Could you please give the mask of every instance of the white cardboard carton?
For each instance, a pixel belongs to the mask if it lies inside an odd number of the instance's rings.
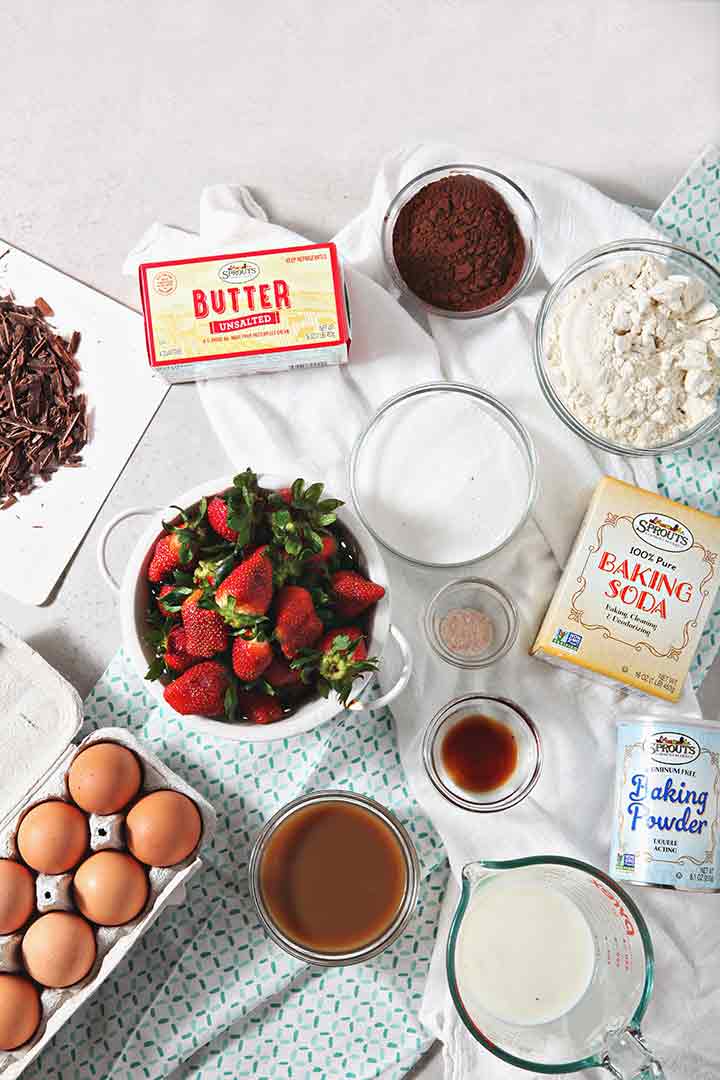
[[[98,952],[97,963],[84,981],[66,990],[47,989],[42,992],[43,1020],[32,1041],[14,1052],[0,1052],[0,1078],[14,1080],[38,1056],[62,1025],[96,990],[168,905],[184,901],[186,883],[201,867],[200,849],[211,840],[215,830],[215,812],[209,803],[124,728],[100,728],[77,745],[72,741],[82,725],[82,700],[70,684],[6,626],[0,624],[0,836],[0,857],[15,856],[15,832],[19,818],[33,805],[51,797],[67,798],[65,774],[78,750],[96,741],[117,741],[133,749],[143,765],[143,794],[161,788],[172,788],[192,798],[201,814],[203,831],[198,850],[185,861],[172,868],[149,868],[150,898],[140,917],[121,927],[98,927],[96,933]],[[0,971],[18,971],[20,934],[0,936]],[[106,844],[94,826],[102,819],[90,815],[91,849],[98,850]],[[56,879],[57,908],[64,907],[66,891],[60,874]],[[52,878],[43,877],[43,889],[53,892]]]

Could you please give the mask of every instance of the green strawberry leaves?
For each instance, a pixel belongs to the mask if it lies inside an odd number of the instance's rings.
[[[235,721],[238,707],[238,696],[236,680],[232,677],[224,696],[224,701],[225,719],[231,723]]]
[[[303,681],[307,683],[316,678],[315,689],[324,697],[328,697],[333,690],[345,706],[348,702],[354,682],[366,672],[378,670],[379,660],[373,657],[362,660],[353,660],[353,655],[358,645],[358,639],[353,640],[347,635],[337,635],[329,649],[324,652],[306,649],[301,651],[300,656],[289,665],[299,672]]]
[[[168,673],[163,656],[156,656],[151,662],[144,678],[148,681],[156,681]]]
[[[237,537],[234,549],[238,550],[247,546],[252,542],[255,531],[261,520],[262,514],[262,502],[257,475],[248,467],[244,472],[234,476],[233,487],[224,495],[228,510],[226,522],[229,528],[237,532]]]
[[[304,480],[299,478],[291,486],[289,504],[276,492],[270,494],[268,500],[273,553],[274,579],[278,587],[289,581],[298,581],[306,573],[308,561],[322,552],[324,531],[336,522],[336,509],[343,504],[341,500],[322,497],[324,484],[316,483],[306,487]]]
[[[222,603],[218,605],[213,601],[214,608],[219,611],[226,623],[232,628],[239,631],[250,630],[257,634],[261,631],[265,632],[265,625],[270,622],[266,615],[253,614],[237,610],[237,599],[231,595],[227,595],[222,599]]]
[[[172,590],[163,596],[161,601],[165,609],[174,613],[178,613],[181,609],[182,605],[193,590],[191,586],[174,586]]]

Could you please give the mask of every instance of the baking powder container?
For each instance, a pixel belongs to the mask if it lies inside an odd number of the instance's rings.
[[[619,882],[693,891],[720,892],[720,725],[680,721],[665,716],[618,722],[617,734],[616,785],[609,866],[610,874]]]

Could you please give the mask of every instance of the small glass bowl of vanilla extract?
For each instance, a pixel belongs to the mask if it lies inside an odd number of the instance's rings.
[[[444,797],[458,807],[473,812],[496,812],[515,806],[525,798],[537,783],[542,768],[542,746],[539,731],[530,717],[519,705],[505,698],[473,694],[451,700],[436,714],[426,729],[423,741],[423,762],[430,781]]]

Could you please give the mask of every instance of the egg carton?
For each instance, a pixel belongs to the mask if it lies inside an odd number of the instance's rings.
[[[202,834],[197,848],[184,861],[171,867],[148,867],[149,893],[145,908],[134,920],[119,927],[94,927],[98,952],[94,966],[84,980],[66,989],[41,989],[42,1021],[31,1041],[14,1051],[0,1051],[0,1075],[3,1080],[14,1080],[35,1059],[64,1023],[91,996],[166,907],[184,902],[186,882],[201,868],[200,850],[211,840],[216,827],[213,806],[130,733],[122,728],[103,728],[93,732],[77,745],[70,741],[43,775],[33,784],[0,823],[0,856],[19,859],[16,838],[21,819],[34,806],[51,798],[71,802],[67,789],[66,774],[75,757],[84,749],[97,742],[117,742],[134,752],[142,765],[143,784],[135,800],[160,789],[176,790],[193,800],[202,818]],[[82,720],[82,705],[76,693],[52,668],[6,627],[0,624],[0,713],[4,712],[4,694],[9,685],[3,669],[14,659],[25,679],[35,677],[48,693],[63,693],[76,714],[71,737],[76,734]],[[38,912],[73,911],[72,872],[56,875],[36,874],[36,897]],[[124,813],[109,815],[89,815],[91,852],[109,849],[125,850]],[[22,972],[21,952],[22,932],[0,936],[0,972]],[[18,704],[16,692],[14,704],[28,723],[28,739],[37,729],[27,708],[29,699],[41,705],[43,694],[22,695]],[[66,715],[63,730],[69,730]],[[22,739],[22,730],[14,732]]]

